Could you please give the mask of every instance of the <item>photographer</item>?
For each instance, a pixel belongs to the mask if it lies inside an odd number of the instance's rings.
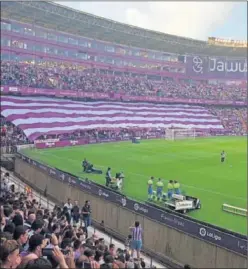
[[[82,163],[83,171],[84,172],[86,172],[88,164],[88,161],[85,159],[87,158],[85,158]]]
[[[105,183],[106,187],[109,187],[110,184],[112,179],[111,173],[111,169],[110,166],[107,170],[105,178],[106,180],[106,185]]]

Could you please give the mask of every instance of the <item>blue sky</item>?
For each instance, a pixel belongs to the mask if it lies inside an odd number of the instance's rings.
[[[241,40],[247,40],[247,2],[242,2],[195,2],[133,2],[129,1],[125,2],[118,2],[114,1],[110,2],[106,2],[102,1],[98,2],[78,2],[58,2],[57,3],[100,16],[141,27],[166,33],[205,40],[210,36],[222,38],[229,38]]]
[[[228,37],[235,39],[242,40],[247,40],[247,3],[238,3],[233,9],[229,17],[224,24],[217,27],[212,33],[213,36]]]

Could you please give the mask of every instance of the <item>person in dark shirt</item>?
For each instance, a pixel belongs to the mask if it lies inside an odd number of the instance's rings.
[[[28,239],[28,231],[27,227],[19,225],[19,226],[16,227],[13,235],[13,239],[17,241],[18,245],[19,245],[20,253],[25,250],[23,246],[27,243]]]
[[[73,224],[78,224],[79,222],[80,214],[80,210],[78,205],[78,201],[76,200],[75,199],[75,203],[71,211],[72,218],[73,220]]]
[[[67,207],[65,206],[64,206],[62,214],[66,217],[66,220],[70,225],[71,221],[71,215]]]
[[[86,201],[84,207],[82,209],[82,217],[85,224],[85,226],[86,228],[90,226],[91,224],[91,211],[90,202],[88,201]]]
[[[112,177],[111,176],[111,169],[110,166],[107,170],[106,175],[105,179],[106,177],[106,187],[109,187],[109,185],[111,181]]]
[[[82,163],[83,168],[83,172],[86,172],[88,164],[88,162],[85,157]]]

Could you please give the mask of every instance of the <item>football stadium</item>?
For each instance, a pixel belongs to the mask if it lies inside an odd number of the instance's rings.
[[[247,155],[247,41],[226,40],[212,37],[204,41],[161,33],[113,21],[47,1],[13,2],[1,2],[1,201],[1,233],[5,238],[1,248],[7,248],[10,254],[20,248],[21,260],[13,266],[2,253],[0,259],[7,268],[28,262],[29,252],[37,254],[36,268],[50,268],[55,260],[60,268],[151,268],[153,263],[145,265],[141,255],[147,255],[167,268],[209,267],[245,268],[247,264]],[[125,249],[114,250],[112,238],[109,246],[103,244],[97,239],[89,237],[89,229],[101,229],[104,225],[105,229],[112,229],[111,236],[123,242]],[[52,212],[32,197],[34,192],[53,201],[55,206]],[[38,243],[31,249],[32,242],[42,242],[46,239],[53,249],[38,255],[36,251]],[[22,194],[11,181],[10,173],[26,186]],[[190,254],[182,255],[182,247],[176,246],[176,239],[188,249]],[[71,246],[76,256],[68,262]],[[30,248],[26,255],[22,254],[28,244]],[[27,233],[30,239],[18,239]],[[110,263],[117,267],[101,267]],[[121,236],[127,237],[128,244]],[[205,256],[210,258],[204,263]]]

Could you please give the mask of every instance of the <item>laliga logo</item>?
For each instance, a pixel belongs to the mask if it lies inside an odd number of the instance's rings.
[[[125,198],[122,198],[121,202],[123,207],[125,207],[127,202]]]
[[[207,233],[206,229],[204,228],[200,228],[199,232],[202,237],[205,237]]]
[[[201,73],[202,75],[203,71],[203,62],[202,58],[201,58],[197,56],[194,56],[192,62],[193,60],[193,67],[192,67],[194,72],[197,73]]]
[[[61,177],[62,181],[64,181],[65,177],[65,176],[62,172]]]
[[[135,203],[134,206],[134,210],[137,211],[139,210],[139,204]]]

